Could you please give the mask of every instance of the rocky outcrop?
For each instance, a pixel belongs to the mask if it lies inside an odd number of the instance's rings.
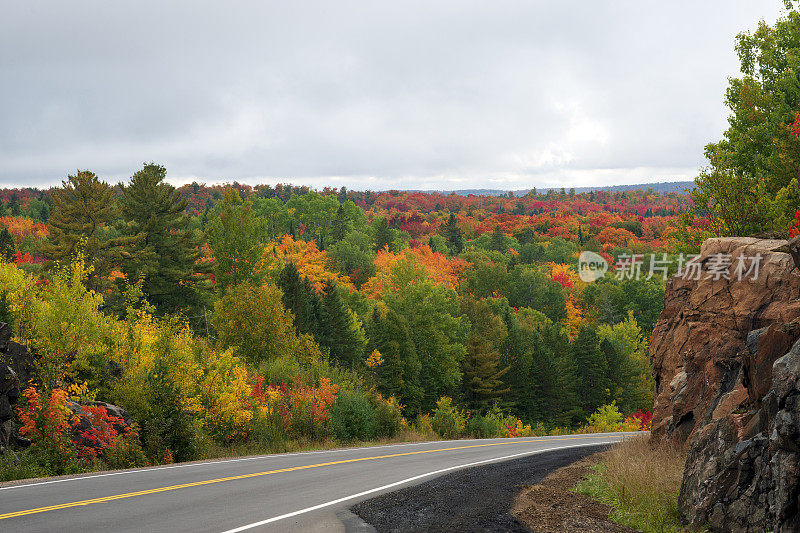
[[[738,409],[741,403],[762,398],[769,388],[772,362],[787,352],[800,333],[800,278],[789,253],[774,251],[786,245],[786,241],[762,240],[751,238],[720,238],[706,240],[697,263],[703,266],[700,279],[676,275],[668,281],[664,308],[651,337],[650,356],[656,383],[656,394],[652,432],[655,437],[685,442],[701,427]],[[735,272],[738,257],[752,258],[761,255],[758,274],[754,280],[752,273],[739,279]],[[732,258],[725,276],[716,277],[710,272],[719,255]],[[748,337],[756,329],[766,335],[755,353],[748,351]]]
[[[798,512],[800,505],[800,277],[791,254],[786,253],[786,241],[733,238],[708,240],[703,245],[698,263],[702,265],[700,280],[677,276],[668,281],[665,308],[654,330],[650,354],[657,383],[652,439],[665,439],[689,445],[679,502],[682,515],[691,526],[710,525],[713,531],[800,531]],[[735,272],[737,257],[761,257],[758,275],[738,277]],[[719,268],[721,255],[733,258],[727,270]]]
[[[11,340],[11,329],[8,324],[0,322],[0,454],[10,447],[26,447],[31,443],[27,439],[19,437],[13,423],[14,407],[20,395],[20,389],[28,380],[33,368],[33,361],[27,349],[22,345]]]

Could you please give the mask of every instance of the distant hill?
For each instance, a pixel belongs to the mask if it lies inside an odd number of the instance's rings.
[[[643,190],[650,189],[663,194],[674,192],[686,193],[694,187],[694,181],[679,181],[677,182],[668,182],[650,183],[626,185],[618,185],[591,187],[576,187],[574,192],[579,193],[604,190],[605,191],[619,192],[643,189]],[[459,190],[442,190],[412,191],[415,192],[438,192],[444,194],[454,193],[459,195],[466,196],[471,194],[478,196],[498,196],[507,194],[510,191],[499,189],[461,189]],[[513,190],[514,196],[522,196],[528,193],[532,189],[524,189],[520,190]],[[557,187],[542,187],[537,189],[538,192],[543,193],[551,189],[556,190],[561,190]],[[565,187],[568,191],[570,187]]]

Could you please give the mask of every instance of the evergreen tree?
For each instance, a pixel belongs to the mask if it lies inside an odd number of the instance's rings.
[[[498,224],[494,229],[491,236],[490,245],[490,249],[504,253],[507,251],[506,241],[506,237]]]
[[[375,222],[374,226],[375,228],[375,250],[380,251],[388,246],[389,251],[392,251],[394,239],[391,230],[385,217],[379,217]]]
[[[507,335],[506,326],[500,318],[494,315],[490,306],[483,300],[479,301],[467,296],[462,301],[462,312],[469,318],[471,325],[471,335],[467,344],[465,357],[462,367],[463,376],[462,385],[467,406],[473,409],[485,410],[489,408],[491,403],[510,390],[508,387],[503,387],[502,377],[510,370],[510,366],[500,367],[501,354],[500,350]]]
[[[128,186],[122,185],[122,212],[125,223],[121,230],[128,236],[136,239],[123,263],[123,270],[129,280],[142,279],[142,291],[161,314],[199,306],[208,283],[201,274],[210,272],[211,262],[200,262],[202,241],[200,235],[191,229],[189,217],[185,210],[187,202],[173,186],[165,182],[166,170],[163,166],[150,163],[134,174]]]
[[[450,213],[448,219],[443,228],[443,234],[451,251],[452,254],[458,254],[462,252],[465,244],[463,235],[461,230],[457,225],[457,220],[454,213]]]
[[[575,390],[575,377],[569,354],[564,350],[569,348],[569,342],[560,325],[552,322],[541,312],[530,310],[521,311],[519,319],[508,305],[502,315],[509,332],[503,347],[503,362],[512,368],[504,377],[504,382],[510,389],[510,400],[517,416],[549,424],[570,425],[580,420],[581,415]]]
[[[346,213],[342,204],[340,204],[337,210],[331,229],[331,237],[334,243],[337,243],[344,239],[347,233],[347,228],[348,222]]]
[[[327,282],[324,288],[324,295],[322,299],[322,313],[320,346],[328,349],[329,356],[332,361],[340,365],[354,368],[363,360],[365,339],[364,332],[358,319],[342,300],[334,284]]]
[[[4,217],[8,215],[8,210],[5,203],[1,200],[0,201],[0,217]]]
[[[609,371],[605,355],[601,351],[599,346],[600,342],[595,330],[586,326],[580,329],[572,345],[572,354],[577,376],[577,387],[579,394],[580,407],[587,416],[608,401],[610,384],[607,378]]]
[[[111,223],[118,214],[110,186],[100,180],[94,173],[87,171],[80,171],[75,175],[70,175],[53,194],[54,210],[47,221],[48,237],[42,248],[43,253],[53,262],[68,263],[81,251],[87,264],[94,268],[87,279],[89,287],[96,290],[101,289],[105,278],[111,270],[121,262],[122,245],[131,243],[131,239],[111,238]]]
[[[403,406],[405,415],[413,416],[420,413],[423,394],[420,378],[421,365],[414,346],[409,322],[401,315],[380,303],[374,307],[366,327],[368,340],[367,351],[378,350],[384,361],[376,370],[378,390],[384,395],[397,397]]]
[[[283,293],[282,301],[285,308],[293,313],[295,327],[299,333],[310,334],[319,340],[321,336],[320,326],[321,322],[321,311],[322,303],[306,278],[301,278],[295,264],[290,262],[285,265],[278,278],[278,285]]]
[[[12,236],[7,227],[3,226],[0,230],[0,255],[6,262],[11,262],[16,251],[16,245]]]
[[[21,208],[20,201],[18,193],[13,192],[10,197],[7,208],[10,216],[21,216]]]

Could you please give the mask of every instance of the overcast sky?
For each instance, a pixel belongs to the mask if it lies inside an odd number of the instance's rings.
[[[278,181],[359,189],[416,188],[428,189],[566,187],[692,179],[703,162],[703,145],[721,136],[728,114],[722,103],[727,77],[739,73],[733,38],[740,31],[754,29],[761,18],[772,24],[781,11],[781,0],[432,1],[135,1],[5,1],[0,18],[0,186],[45,186],[55,184],[77,169],[90,169],[112,183],[130,176],[144,161],[165,164],[171,181],[274,183]]]

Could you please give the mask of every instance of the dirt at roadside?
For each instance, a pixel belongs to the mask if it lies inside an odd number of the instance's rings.
[[[515,499],[511,514],[515,519],[535,533],[585,532],[590,533],[599,532],[628,533],[636,530],[614,523],[609,518],[610,508],[584,495],[571,491],[577,482],[590,472],[590,467],[598,462],[602,454],[598,453],[583,458],[550,474],[538,484],[530,486],[524,486]]]

